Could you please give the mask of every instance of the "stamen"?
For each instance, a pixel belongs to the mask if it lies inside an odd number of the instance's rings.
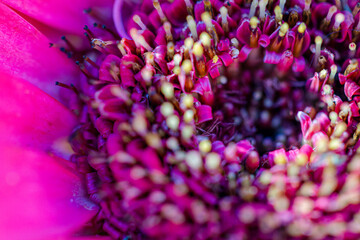
[[[162,23],[166,22],[167,20],[167,19],[164,13],[158,0],[153,0],[153,5],[157,12],[160,18]]]
[[[190,73],[192,70],[192,64],[190,60],[189,59],[185,59],[187,60],[184,60],[181,66],[181,70],[184,72],[185,76],[185,90],[189,92],[193,89],[194,85],[194,83],[190,75]]]
[[[288,32],[289,26],[286,22],[282,24],[280,28],[279,35],[281,37],[286,36],[284,35]]]
[[[277,5],[274,9],[275,17],[276,22],[279,24],[281,24],[283,16],[281,8],[278,6]]]
[[[329,80],[331,85],[334,81],[335,77],[335,76],[337,72],[337,65],[333,64],[333,66],[332,64],[330,68],[331,70]]]
[[[358,2],[354,8],[352,12],[352,15],[355,17],[359,11],[360,9],[360,2]]]
[[[179,66],[181,62],[182,58],[180,54],[175,54],[173,58],[174,62],[175,67],[176,66]]]
[[[173,41],[173,37],[171,31],[171,24],[169,22],[165,22],[163,28],[164,26],[164,28],[166,35],[166,40],[167,42],[171,42]]]
[[[188,15],[193,15],[193,6],[190,0],[184,0],[186,5]]]
[[[187,23],[190,30],[192,36],[194,40],[197,40],[198,38],[197,30],[196,25],[196,23],[194,19],[191,15],[188,15],[187,18]]]
[[[153,50],[151,46],[147,43],[142,35],[138,33],[138,30],[134,28],[133,27],[130,31],[130,34],[135,43],[138,47],[142,46],[143,47],[148,51],[152,51]]]
[[[83,57],[85,61],[86,61],[91,65],[97,69],[99,69],[99,66],[87,56],[85,54]]]
[[[123,57],[124,56],[127,54],[125,49],[123,45],[123,41],[120,41],[117,45],[117,46],[120,51]]]
[[[303,35],[304,37],[304,32],[306,31],[306,27],[305,23],[302,22],[299,26],[298,29],[298,35],[297,33],[294,46],[294,50],[293,53],[295,57],[299,57],[301,53],[302,49],[303,42],[304,40]]]
[[[184,44],[185,47],[184,52],[184,58],[187,59],[190,57],[189,52],[192,48],[194,43],[194,40],[190,37],[189,37],[185,39]]]
[[[340,25],[345,19],[345,18],[344,14],[340,13],[338,13],[335,17],[335,21],[333,29],[339,29]]]
[[[319,76],[319,77],[321,80],[325,80],[328,74],[328,71],[325,69],[324,69],[320,71]]]
[[[352,58],[354,57],[356,53],[356,49],[357,47],[355,43],[353,42],[352,42],[349,44],[349,48],[350,52],[349,57]]]
[[[302,13],[303,17],[302,19],[303,21],[306,25],[309,25],[311,17],[311,12],[310,7],[312,0],[305,0],[305,4],[303,14]]]
[[[170,61],[172,60],[170,59],[173,59],[175,49],[174,44],[173,42],[168,42],[167,47],[167,56]]]
[[[253,17],[255,15],[256,9],[258,5],[258,0],[252,0],[252,1],[249,13],[249,18]]]
[[[228,33],[229,31],[229,27],[227,18],[228,14],[228,11],[226,7],[224,6],[220,8],[221,20],[222,24],[222,28],[223,28],[225,33]]]
[[[164,98],[170,99],[174,97],[174,88],[172,84],[168,82],[163,82],[161,86],[161,90],[162,94],[166,97]]]
[[[266,7],[268,3],[268,0],[261,0],[259,4],[259,17],[262,21],[263,20],[265,19]]]
[[[205,49],[209,56],[209,58],[212,58],[214,55],[214,53],[211,48],[211,38],[209,34],[205,32],[202,32],[200,35],[200,41],[203,45],[205,48]]]
[[[323,40],[321,36],[316,36],[315,39],[315,46],[316,44],[315,51],[315,56],[316,60],[320,55],[321,49],[321,47]]]
[[[71,50],[72,51],[76,51],[75,48],[71,42],[64,36],[61,37],[61,38],[67,45]]]
[[[135,15],[133,16],[133,20],[137,25],[138,23],[138,25],[141,29],[142,30],[146,30],[147,28],[146,26],[142,21],[139,15]]]
[[[212,23],[212,19],[210,14],[207,12],[203,12],[201,16],[202,21],[205,23],[208,33],[211,35],[214,40],[215,46],[217,46],[218,41],[218,37],[216,32]]]
[[[193,52],[196,57],[196,63],[195,65],[198,72],[201,78],[202,77],[206,75],[206,66],[205,61],[203,57],[204,50],[202,45],[198,42],[196,42],[193,47]]]
[[[258,47],[258,41],[260,37],[258,30],[257,32],[257,27],[259,23],[258,17],[252,16],[249,23],[251,32],[250,35],[250,47],[254,48]]]
[[[281,12],[285,11],[284,10],[284,8],[286,1],[286,0],[280,0],[279,7],[280,5]]]
[[[209,13],[212,18],[212,9],[210,0],[203,0],[204,4],[204,7],[205,11]]]

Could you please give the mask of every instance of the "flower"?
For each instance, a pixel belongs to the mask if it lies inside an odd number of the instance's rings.
[[[100,208],[93,218],[91,228],[93,234],[107,235],[115,239],[129,238],[142,239],[224,238],[229,239],[255,238],[264,239],[331,238],[356,239],[360,236],[358,211],[359,207],[359,108],[358,27],[360,6],[354,1],[323,2],[288,0],[273,1],[269,0],[235,1],[206,0],[195,2],[189,0],[159,1],[135,1],[116,0],[113,7],[113,15],[116,32],[112,31],[111,26],[97,22],[84,28],[91,47],[75,48],[72,39],[62,38],[67,45],[59,49],[74,60],[84,74],[77,80],[59,80],[56,84],[62,87],[64,101],[77,117],[78,123],[68,139],[74,152],[70,159],[85,182],[88,199]],[[49,21],[51,25],[59,27],[55,22]]]

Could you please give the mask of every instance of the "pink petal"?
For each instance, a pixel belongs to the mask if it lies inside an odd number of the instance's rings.
[[[42,153],[26,150],[9,145],[3,144],[0,147],[0,179],[0,186],[2,193],[0,200],[0,239],[53,239],[57,236],[66,236],[82,226],[96,214],[97,208],[83,196],[83,191],[79,178],[60,164],[61,159],[52,158]]]
[[[309,129],[311,122],[311,118],[305,113],[301,111],[299,111],[297,115],[298,118],[300,122],[301,126],[302,133],[303,137],[305,137],[307,132]]]
[[[212,108],[210,106],[206,105],[201,105],[197,107],[196,108],[198,119],[197,123],[199,124],[204,122],[209,121],[213,119],[212,112]]]
[[[344,88],[344,92],[348,99],[351,100],[354,95],[360,95],[360,86],[358,85],[354,82],[350,80],[349,80],[345,82]]]
[[[94,19],[90,21],[90,15],[84,13],[84,10],[91,8],[96,16],[102,20],[102,22],[111,23],[111,10],[114,0],[104,0],[100,1],[94,0],[46,0],[46,5],[43,0],[2,0],[2,2],[14,9],[40,22],[59,29],[80,35],[85,24],[93,23]]]
[[[0,70],[15,76],[25,79],[59,100],[64,99],[68,99],[68,96],[61,96],[61,92],[68,93],[69,90],[54,86],[56,81],[67,83],[76,83],[79,76],[79,72],[75,64],[56,48],[49,48],[49,40],[41,33],[31,25],[9,8],[1,3],[0,4]]]
[[[25,147],[46,151],[54,152],[62,155],[68,153],[65,142],[72,131],[76,124],[76,119],[74,115],[60,103],[33,85],[23,80],[9,76],[10,75],[0,73],[0,114],[1,118],[0,123],[0,142],[10,143]]]

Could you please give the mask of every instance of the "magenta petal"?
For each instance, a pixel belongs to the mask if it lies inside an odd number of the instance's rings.
[[[295,72],[301,72],[305,70],[306,62],[305,63],[305,58],[303,56],[299,56],[301,57],[294,58],[294,62],[292,66],[292,70]]]
[[[108,14],[114,0],[105,0],[101,1],[89,0],[47,0],[46,3],[42,0],[23,0],[19,1],[13,0],[2,0],[2,2],[14,9],[38,21],[59,29],[80,35],[83,26],[89,22],[89,15],[83,13],[84,10],[90,7],[104,20],[107,22],[110,14]]]
[[[79,72],[75,64],[56,48],[49,48],[49,41],[45,36],[8,7],[0,3],[0,53],[0,70],[27,80],[57,99],[68,99],[68,96],[60,96],[61,88],[54,85],[56,81],[67,83],[76,83],[79,76]],[[67,89],[65,92],[69,92]]]
[[[244,62],[248,57],[252,49],[253,48],[251,48],[246,45],[244,45],[241,49],[239,53],[238,58],[240,62]]]
[[[60,160],[52,158],[42,153],[32,151],[28,151],[8,145],[0,144],[0,172],[0,186],[2,193],[0,200],[0,239],[53,239],[58,236],[66,236],[82,226],[96,214],[97,210],[94,204],[88,201],[83,195],[84,194],[80,180],[77,176],[60,164]]]
[[[345,82],[344,89],[345,94],[348,98],[350,101],[354,95],[360,95],[360,86],[358,85],[354,82],[350,80],[349,80]]]
[[[206,105],[201,105],[197,107],[196,108],[198,120],[197,123],[199,124],[204,122],[209,121],[213,119],[212,112],[212,108],[210,106]]]
[[[56,152],[62,155],[68,152],[66,141],[76,124],[76,119],[74,115],[60,103],[46,94],[38,88],[27,82],[10,76],[5,74],[0,74],[0,110],[1,114],[0,127],[0,142],[4,142],[14,144],[25,147],[46,151]]]
[[[307,135],[306,134],[309,128],[311,123],[311,119],[310,116],[305,113],[301,111],[299,111],[297,115],[298,118],[300,122],[301,126],[302,133],[303,137]]]
[[[108,55],[107,55],[104,61],[103,61],[99,70],[99,79],[102,80],[113,82],[118,80],[119,79],[114,79],[119,73],[119,71],[121,59],[114,55],[110,54]]]

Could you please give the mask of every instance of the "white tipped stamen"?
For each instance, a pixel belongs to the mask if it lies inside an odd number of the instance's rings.
[[[164,13],[158,0],[153,0],[153,5],[157,12],[160,18],[163,23],[166,21],[167,21],[167,19]]]
[[[206,32],[202,32],[200,35],[200,40],[202,44],[206,47],[210,47],[211,45],[211,39],[210,35]]]
[[[185,39],[184,44],[185,48],[189,50],[192,49],[194,42],[194,40],[190,37],[189,37]]]
[[[160,110],[161,114],[166,117],[167,117],[173,114],[174,112],[174,106],[169,102],[165,102],[161,105]]]
[[[196,57],[199,58],[203,56],[203,52],[204,52],[202,45],[198,42],[196,42],[193,47],[193,52]]]
[[[211,16],[209,12],[204,12],[203,14],[202,12],[201,18],[202,20],[205,24],[208,31],[212,29],[213,25],[211,19],[212,21]]]
[[[142,30],[146,30],[147,28],[146,26],[142,21],[140,17],[141,16],[135,15],[133,16],[133,20],[137,25],[138,23],[138,25]]]
[[[357,46],[356,45],[354,42],[351,42],[349,45],[350,54],[350,58],[353,58],[355,55]]]
[[[320,71],[319,76],[321,80],[325,80],[328,74],[328,71],[325,69],[324,69]]]
[[[175,54],[173,60],[174,60],[174,64],[175,66],[179,66],[181,62],[182,58],[180,54]]]
[[[336,13],[334,27],[332,28],[337,29],[339,28],[341,23],[345,20],[345,18],[344,14],[340,13],[338,13],[337,15]]]
[[[219,154],[213,152],[208,154],[207,155],[205,161],[205,165],[208,170],[215,170],[219,168],[220,167],[221,159],[219,155]]]
[[[287,0],[280,0],[280,4],[279,5],[282,12],[283,12],[286,1]]]
[[[315,39],[315,46],[316,44],[315,51],[315,56],[319,57],[320,55],[321,50],[321,46],[323,41],[322,37],[318,36],[316,36]]]
[[[251,17],[251,18],[249,22],[251,29],[255,30],[257,28],[259,21],[257,17],[255,16]]]
[[[166,39],[168,42],[173,41],[173,37],[171,31],[171,24],[169,22],[165,22],[163,26],[166,34]]]
[[[199,144],[199,149],[202,153],[206,153],[210,152],[212,147],[211,142],[210,140],[206,139],[207,140],[202,140]]]
[[[265,14],[267,3],[268,5],[268,0],[261,0],[259,4],[259,18],[263,20],[265,18]]]
[[[224,30],[224,31],[228,32],[229,30],[228,19],[227,21],[228,12],[227,8],[224,6],[220,8],[220,12],[221,18],[222,27]]]
[[[277,5],[274,9],[275,17],[276,21],[279,23],[281,23],[283,16],[281,8]]]
[[[168,82],[164,82],[161,87],[161,91],[166,98],[169,99],[173,97],[174,95],[174,88],[172,84]]]
[[[279,31],[279,36],[281,37],[285,36],[285,35],[288,31],[289,29],[289,27],[288,22],[287,24],[286,22],[282,24]]]
[[[167,117],[166,122],[167,125],[171,130],[176,131],[178,130],[180,121],[178,116],[174,115],[170,115],[172,116]]]
[[[253,17],[255,15],[256,9],[258,5],[258,0],[253,0],[251,4],[250,10],[249,13],[249,18]]]
[[[188,26],[190,30],[192,36],[196,41],[198,38],[197,30],[196,26],[196,23],[194,19],[191,15],[188,15],[186,19],[187,19]]]
[[[184,113],[183,118],[186,123],[189,123],[194,120],[194,111],[192,110],[188,110]]]
[[[203,164],[201,156],[199,152],[194,150],[188,152],[185,158],[186,162],[190,168],[191,168],[195,170],[199,170],[201,169]]]
[[[189,74],[192,70],[192,64],[190,60],[188,59],[187,59],[183,61],[181,68],[185,73],[185,74]]]
[[[337,72],[337,65],[333,64],[330,68],[331,69],[330,76],[330,80],[333,81]]]
[[[125,49],[122,43],[123,42],[119,42],[117,45],[118,48],[122,55],[125,56],[127,54]]]
[[[137,29],[133,28],[130,30],[130,34],[136,45],[138,47],[142,46],[143,47],[148,51],[152,51],[153,50],[151,46],[149,45],[141,34],[139,34]]]
[[[330,22],[333,16],[337,10],[337,7],[336,6],[332,6],[331,8],[330,6],[328,13],[326,17],[326,21]]]

